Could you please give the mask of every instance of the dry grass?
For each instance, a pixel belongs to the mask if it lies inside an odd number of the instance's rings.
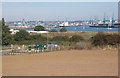
[[[87,40],[99,32],[51,32],[47,34],[44,34],[44,33],[40,35],[44,36],[48,36],[49,38],[53,38],[55,36],[70,36],[68,37],[75,35],[79,35],[83,37],[83,38]],[[114,34],[114,33],[118,34],[118,32],[105,32],[103,33],[110,34]]]
[[[93,48],[93,47],[90,42],[82,41],[80,42],[79,42],[75,45],[74,49],[89,49],[89,50]]]
[[[83,37],[83,38],[87,40],[91,37],[95,35],[97,32],[51,32],[47,34],[40,34],[43,36],[48,36],[49,38],[53,38],[55,36],[70,36],[68,37],[75,35],[79,35]]]

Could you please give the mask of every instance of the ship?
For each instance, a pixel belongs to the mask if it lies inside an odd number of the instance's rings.
[[[120,27],[120,22],[115,21],[114,18],[114,14],[113,12],[112,18],[108,19],[107,20],[104,12],[104,17],[103,21],[100,21],[98,22],[94,20],[95,23],[90,24],[92,23],[90,21],[89,25],[90,23],[89,27],[96,27],[109,28],[116,28]],[[97,23],[96,24],[96,22],[97,22]]]
[[[70,27],[69,24],[69,22],[65,22],[61,23],[58,27],[62,28],[61,27],[63,28],[64,27]]]

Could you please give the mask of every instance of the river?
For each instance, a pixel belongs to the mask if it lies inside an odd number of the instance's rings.
[[[118,32],[118,28],[104,28],[100,27],[100,28],[95,27],[83,26],[69,26],[71,27],[66,27],[67,31],[69,32],[73,31],[80,32]],[[58,31],[62,28],[47,28],[45,29],[50,30],[54,29]],[[23,29],[29,31],[35,30],[33,29]]]

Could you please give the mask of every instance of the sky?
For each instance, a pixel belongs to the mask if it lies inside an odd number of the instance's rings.
[[[0,0],[3,2],[119,2],[119,0]]]
[[[20,21],[24,18],[27,21],[31,20],[32,21],[47,21],[64,20],[85,20],[94,19],[95,17],[99,19],[103,19],[105,13],[106,17],[112,17],[114,13],[114,16],[117,20],[118,14],[118,2],[3,2],[2,5],[2,17],[4,17],[6,21]]]

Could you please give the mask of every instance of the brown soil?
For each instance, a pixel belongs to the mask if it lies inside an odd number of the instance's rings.
[[[117,50],[69,50],[65,51],[61,51],[51,52],[35,54],[24,55],[8,56],[3,56],[3,76],[117,76],[118,74],[118,54]]]

